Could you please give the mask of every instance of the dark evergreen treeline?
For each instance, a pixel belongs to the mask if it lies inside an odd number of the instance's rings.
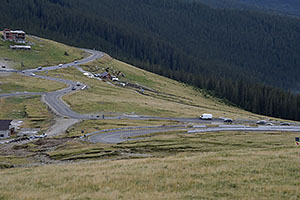
[[[272,87],[254,83],[242,80],[222,79],[209,78],[205,74],[197,75],[178,71],[162,70],[160,74],[204,89],[211,93],[211,94],[224,100],[234,105],[251,112],[264,115],[293,120],[300,120],[300,94],[297,95],[291,92],[288,92],[282,89]],[[153,71],[157,73],[156,69]]]
[[[0,8],[0,27],[20,28],[29,33],[35,34],[77,46],[100,49],[118,58],[143,68],[211,91],[219,97],[227,99],[234,104],[253,112],[290,119],[300,119],[297,114],[300,108],[299,97],[291,93],[262,85],[263,83],[272,86],[298,91],[300,70],[299,66],[300,62],[300,21],[295,19],[252,12],[253,11],[215,10],[190,0],[86,0],[25,0],[2,0]]]
[[[278,13],[300,16],[300,2],[297,0],[195,0],[197,1],[205,3],[205,4],[219,8],[228,8],[249,9],[259,9],[267,11],[280,12]]]

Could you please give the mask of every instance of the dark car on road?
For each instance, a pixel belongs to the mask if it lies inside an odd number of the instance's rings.
[[[224,121],[226,123],[232,123],[234,121],[230,118],[225,118]]]
[[[280,125],[283,126],[289,126],[292,125],[288,122],[281,122]]]

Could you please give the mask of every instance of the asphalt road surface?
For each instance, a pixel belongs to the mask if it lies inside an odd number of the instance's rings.
[[[283,132],[300,132],[300,126],[267,126],[249,127],[241,125],[220,125],[219,127],[215,127],[211,128],[204,125],[201,129],[191,129],[187,131],[187,127],[185,126],[180,126],[158,127],[149,128],[147,127],[141,127],[131,128],[131,130],[126,130],[126,128],[123,130],[100,131],[91,133],[86,135],[88,141],[95,143],[101,143],[114,144],[121,143],[127,141],[137,140],[137,138],[132,138],[131,137],[147,135],[147,134],[164,132],[180,130],[184,130],[189,134],[201,133],[206,132],[210,132],[233,131],[254,131],[261,132],[259,131],[270,132],[276,131]]]
[[[77,119],[97,119],[97,116],[89,115],[84,115],[77,113],[70,109],[70,107],[60,98],[64,95],[74,91],[72,88],[75,88],[75,90],[80,90],[83,86],[76,86],[77,83],[73,81],[52,77],[47,76],[43,76],[34,74],[36,72],[44,71],[48,71],[58,69],[71,67],[86,63],[91,62],[104,56],[104,53],[98,51],[90,50],[84,50],[92,55],[79,61],[75,62],[64,64],[60,66],[60,65],[45,67],[41,69],[32,69],[20,71],[14,70],[1,70],[0,72],[15,72],[22,75],[27,76],[55,81],[63,83],[69,86],[68,87],[57,91],[46,93],[31,93],[23,92],[7,94],[1,94],[0,97],[24,96],[33,95],[43,95],[43,99],[48,106],[58,115],[63,117],[67,117]]]
[[[44,101],[57,115],[74,119],[102,119],[102,116],[85,114],[80,114],[70,109],[70,107],[62,100],[62,96],[74,91],[82,88],[84,86],[76,86],[77,83],[73,81],[47,76],[36,75],[34,72],[47,71],[64,68],[73,67],[90,62],[91,62],[104,56],[104,53],[97,51],[84,49],[85,51],[91,54],[89,57],[71,63],[41,68],[43,69],[32,69],[20,71],[14,70],[8,70],[0,69],[0,72],[15,72],[25,76],[31,76],[37,78],[45,79],[60,82],[66,84],[66,88],[60,90],[47,93],[31,92],[33,93],[22,92],[7,94],[0,94],[0,98],[5,97],[36,95],[42,95]],[[144,127],[136,129],[128,130],[122,130],[106,132],[101,131],[97,133],[88,134],[89,141],[93,142],[114,143],[118,143],[130,140],[129,137],[145,135],[147,134],[161,132],[186,129],[185,127],[157,127],[151,128]],[[190,130],[187,133],[211,132],[214,131],[293,131],[300,132],[300,127],[295,126],[291,127],[275,126],[260,126],[258,127],[225,127],[205,128]],[[120,115],[122,116],[109,117],[105,117],[105,119],[123,119],[146,120],[152,119],[161,120],[173,120],[188,123],[188,122],[197,123],[222,123],[224,120],[216,118],[209,121],[201,120],[198,118],[177,118],[157,117],[133,115]],[[246,120],[248,121],[240,121],[240,123],[255,123],[255,121]]]
[[[186,126],[184,125],[176,125],[172,126],[158,126],[148,127],[150,126],[141,127],[121,128],[113,130],[113,129],[109,131],[99,131],[91,133],[86,135],[88,139],[88,141],[95,143],[101,142],[99,143],[115,144],[127,141],[136,140],[138,140],[134,138],[130,138],[133,137],[147,135],[147,134],[165,132],[171,131],[186,130]]]
[[[212,132],[231,131],[254,131],[261,132],[259,131],[270,132],[275,131],[275,132],[279,131],[280,132],[300,132],[300,126],[269,126],[247,127],[236,127],[232,126],[234,127],[222,127],[204,128],[192,130],[189,130],[188,133],[195,133]]]

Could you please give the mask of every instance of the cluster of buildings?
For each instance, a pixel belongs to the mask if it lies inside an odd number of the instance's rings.
[[[24,31],[20,30],[15,30],[15,31],[8,29],[4,29],[3,32],[3,39],[7,41],[11,41],[17,43],[25,44],[26,42],[26,35]]]
[[[26,33],[24,31],[20,30],[16,30],[4,29],[3,32],[3,38],[5,41],[9,41],[14,42],[20,44],[25,44],[26,42]],[[31,46],[25,45],[11,45],[10,48],[12,49],[16,49],[31,50]]]
[[[40,129],[28,128],[22,128],[23,122],[24,121],[14,120],[0,120],[0,140],[9,138],[14,135],[18,137],[29,136],[36,135],[39,133]]]

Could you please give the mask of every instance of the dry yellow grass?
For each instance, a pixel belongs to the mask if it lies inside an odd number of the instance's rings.
[[[8,76],[1,77],[0,82],[0,93],[6,93],[23,92],[27,91],[28,92],[46,92],[58,90],[66,87],[66,85],[65,84],[53,81],[45,80],[37,78],[32,77],[28,77],[17,74],[10,74],[12,75]]]
[[[118,149],[126,149],[138,153],[146,153],[161,156],[144,159],[118,160],[109,160],[69,163],[31,168],[4,169],[0,173],[0,199],[134,199],[261,199],[300,199],[299,162],[300,149],[294,145],[294,137],[299,135],[298,133],[230,132],[223,133],[207,133],[192,135],[181,134],[156,136],[145,141],[134,141],[112,146],[99,144],[95,144],[91,147],[78,143],[71,143],[67,150],[59,149],[49,154],[56,156],[67,153],[74,156],[80,155],[80,146],[91,155],[94,150],[104,150],[114,151]],[[170,152],[169,156],[162,157],[166,152]]]
[[[40,128],[44,130],[50,127],[51,121],[53,117],[49,111],[47,106],[43,103],[41,101],[41,97],[37,96],[30,96],[28,97],[24,96],[22,97],[21,97],[0,98],[0,119],[16,119],[23,120],[24,122],[23,126],[27,128]]]
[[[300,199],[299,185],[299,149],[290,149],[285,151],[277,151],[263,150],[258,152],[242,150],[234,152],[184,153],[165,158],[155,158],[135,160],[105,161],[58,165],[52,165],[34,168],[4,170],[0,172],[0,199],[7,199],[129,199],[220,199]]]

